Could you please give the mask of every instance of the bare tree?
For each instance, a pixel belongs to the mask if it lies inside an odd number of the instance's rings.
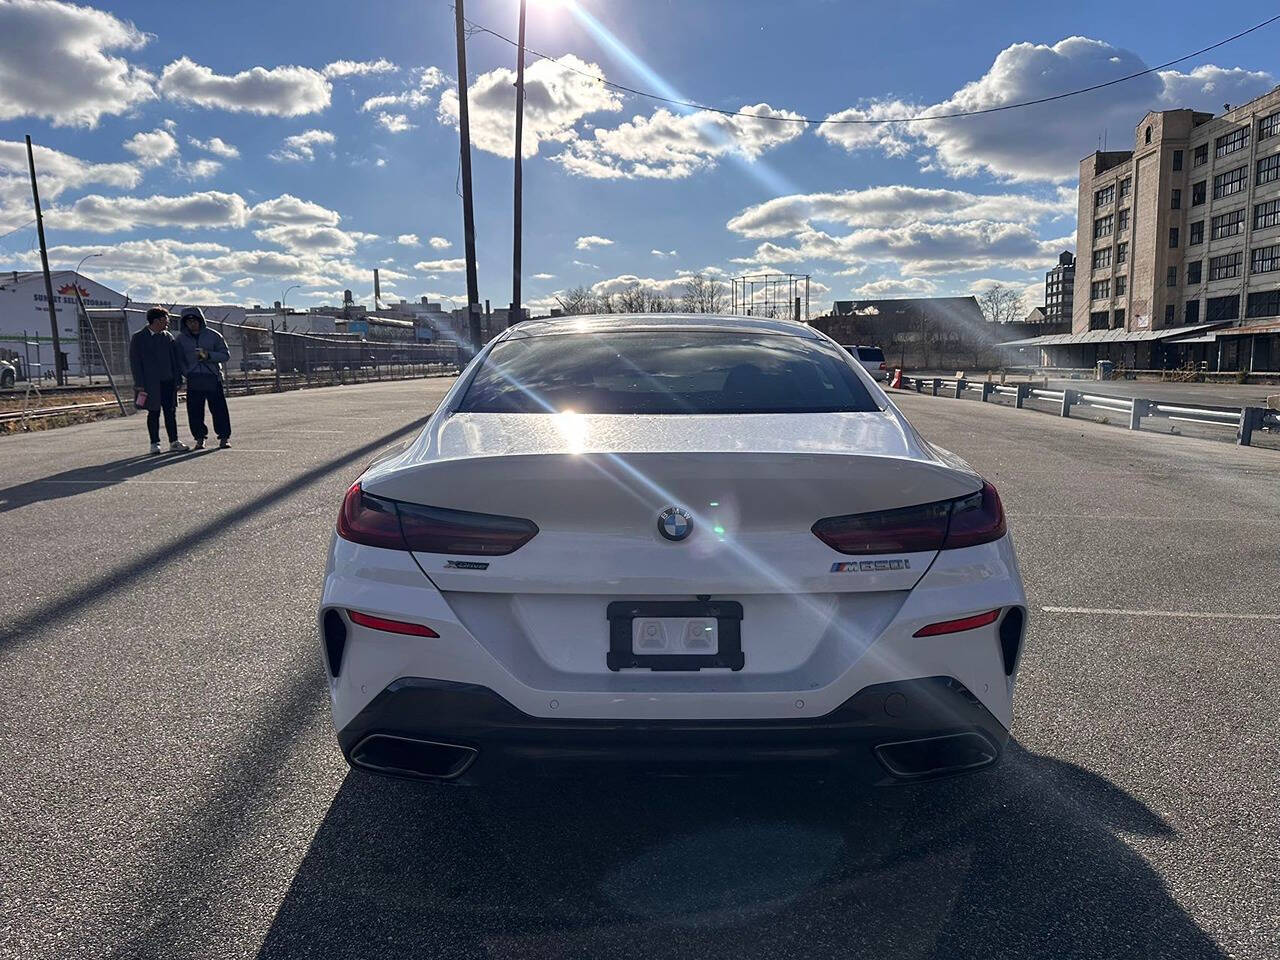
[[[1022,294],[999,283],[994,283],[978,296],[978,304],[986,320],[993,323],[1003,323],[1019,319],[1026,313]]]
[[[685,286],[685,292],[681,299],[681,308],[683,312],[691,313],[714,314],[723,312],[725,304],[726,292],[724,283],[714,278],[699,273],[688,277]]]
[[[569,290],[562,296],[557,298],[565,314],[573,315],[588,314],[597,312],[596,307],[597,297],[584,285],[579,285]]]

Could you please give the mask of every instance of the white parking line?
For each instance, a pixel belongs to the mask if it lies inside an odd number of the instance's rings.
[[[1234,523],[1261,524],[1274,525],[1276,521],[1274,517],[1264,518],[1222,517],[1211,518],[1183,515],[1174,516],[1152,515],[1104,515],[1053,513],[1015,513],[1009,512],[1008,517],[1014,520],[1056,520],[1061,519],[1087,521],[1144,522],[1157,522]]]
[[[189,480],[169,480],[147,479],[119,478],[117,479],[85,480],[53,479],[43,479],[34,482],[38,483],[75,485],[114,485],[122,483],[141,484],[195,484],[203,481]]]
[[[1280,614],[1208,612],[1156,610],[1142,610],[1118,608],[1101,608],[1042,606],[1041,610],[1048,613],[1174,618],[1183,619],[1228,620],[1271,620],[1280,621]]]

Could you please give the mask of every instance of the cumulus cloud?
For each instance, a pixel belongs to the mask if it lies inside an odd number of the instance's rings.
[[[555,278],[555,274],[545,273],[537,273],[532,276],[532,279],[539,280],[549,280]]]
[[[664,251],[659,249],[651,249],[651,255],[661,258],[669,258],[677,256],[677,251],[673,249],[668,251]]]
[[[575,243],[575,249],[580,250],[586,250],[595,247],[614,245],[614,240],[597,235],[579,236]]]
[[[938,283],[921,277],[905,278],[883,277],[850,289],[850,293],[856,298],[879,299],[910,297],[925,297],[934,295],[939,290]]]
[[[230,111],[289,117],[318,112],[329,107],[333,87],[321,72],[302,66],[284,66],[267,69],[260,66],[232,75],[220,75],[184,56],[164,68],[157,88],[168,98],[209,108],[218,108]]]
[[[596,127],[591,138],[576,139],[555,159],[573,174],[595,179],[682,179],[715,166],[723,156],[735,154],[749,161],[757,160],[762,154],[802,135],[805,126],[794,121],[801,115],[762,103],[740,108],[753,116],[731,116],[710,111],[697,111],[685,116],[660,107],[647,117],[637,116],[613,129]]]
[[[396,244],[412,247],[420,246],[420,241],[417,235],[412,233],[398,235],[396,239]]]
[[[93,163],[48,147],[33,145],[33,151],[39,178],[42,200],[47,203],[55,200],[68,190],[76,190],[92,184],[120,188],[134,188],[141,181],[142,172],[134,163]],[[12,229],[31,219],[31,196],[25,142],[0,140],[0,231]]]
[[[342,219],[337,212],[326,208],[314,202],[302,200],[290,194],[284,194],[273,199],[262,202],[253,207],[251,213],[254,220],[261,222],[278,224],[335,225]]]
[[[359,244],[377,239],[376,235],[358,232],[344,231],[332,226],[314,225],[279,225],[257,230],[254,235],[258,238],[297,253],[352,254]]]
[[[136,156],[144,166],[157,166],[178,154],[178,144],[173,135],[166,130],[158,128],[149,132],[137,132],[122,144],[123,148]]]
[[[69,206],[56,208],[49,212],[48,219],[60,228],[99,232],[112,232],[143,227],[175,227],[186,229],[244,227],[249,219],[249,207],[239,194],[214,191],[203,191],[182,196],[110,197],[92,194],[81,197]]]
[[[462,258],[444,259],[420,261],[413,265],[416,270],[426,273],[439,273],[460,272],[466,270],[466,261]]]
[[[450,240],[440,236],[433,236],[428,240],[429,244],[433,249],[440,250],[447,249],[453,245]]]
[[[372,61],[354,61],[345,59],[332,62],[323,69],[323,76],[330,78],[342,78],[354,76],[364,76],[378,74],[394,73],[398,71],[398,66],[385,58],[380,58]]]
[[[188,141],[190,145],[206,152],[228,159],[238,158],[240,154],[238,148],[215,136],[205,140],[189,136]]]
[[[0,122],[25,116],[46,118],[55,126],[96,126],[103,115],[123,114],[141,102],[155,98],[152,75],[107,51],[136,50],[144,46],[149,38],[132,24],[100,10],[49,0],[6,0],[0,4]]]
[[[817,134],[852,151],[876,148],[895,156],[918,151],[926,161],[954,177],[985,173],[1014,181],[1065,181],[1077,176],[1079,159],[1096,148],[1099,131],[1108,130],[1111,147],[1128,147],[1134,126],[1148,110],[1186,108],[1214,111],[1225,102],[1240,103],[1264,93],[1278,82],[1269,72],[1203,65],[1186,74],[1172,69],[1151,74],[1102,90],[1047,104],[962,119],[866,125],[824,123]],[[1001,51],[985,74],[934,105],[916,105],[886,100],[867,101],[829,116],[827,121],[900,117],[934,117],[958,112],[982,110],[1053,95],[1145,70],[1147,66],[1137,54],[1095,39],[1075,35],[1051,45],[1018,42]]]
[[[432,101],[434,90],[448,82],[449,78],[439,68],[432,66],[415,70],[410,86],[400,91],[381,94],[364,100],[360,111],[367,112],[395,107],[407,109],[418,109],[428,106]]]
[[[390,114],[382,111],[377,118],[377,122],[388,131],[394,133],[398,133],[413,129],[415,125],[409,122],[408,116],[404,114]]]
[[[206,179],[216,174],[222,167],[222,163],[217,160],[205,158],[189,162],[180,161],[177,168],[179,174],[189,180]]]
[[[538,60],[525,70],[525,99],[522,151],[524,158],[536,156],[543,144],[573,141],[579,137],[574,125],[590,114],[604,111],[616,112],[622,109],[620,95],[604,85],[566,67],[603,77],[602,68],[568,53],[560,61]],[[479,149],[504,157],[514,157],[514,132],[512,119],[515,100],[515,70],[500,68],[478,76],[468,89],[470,129],[473,145]],[[457,127],[458,98],[455,89],[442,92],[438,109],[439,121]]]
[[[283,140],[280,148],[268,155],[271,159],[281,162],[308,162],[315,159],[316,148],[322,146],[330,146],[335,143],[336,137],[331,131],[312,129],[299,134],[287,137]]]

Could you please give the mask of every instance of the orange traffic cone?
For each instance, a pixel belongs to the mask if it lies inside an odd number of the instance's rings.
[[[890,386],[893,388],[901,389],[902,385],[902,368],[895,368],[894,374]]]

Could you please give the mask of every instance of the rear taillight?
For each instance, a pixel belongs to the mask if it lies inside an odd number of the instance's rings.
[[[534,523],[525,519],[445,509],[396,501],[366,494],[357,482],[347,491],[337,523],[337,535],[352,542],[391,549],[431,553],[498,556],[511,553],[529,541],[539,530]]]
[[[987,626],[995,622],[999,617],[1001,611],[997,609],[985,613],[964,618],[934,623],[922,628],[914,633],[913,637],[925,637],[942,635],[961,632]]]
[[[348,609],[347,614],[351,621],[357,625],[390,633],[431,638],[438,638],[439,634],[422,624],[379,617]]]
[[[882,370],[887,370],[888,368],[886,363],[882,361],[879,365],[879,369]]]
[[[966,497],[909,507],[822,519],[813,525],[812,532],[835,551],[850,555],[921,552],[972,546],[997,540],[1004,536],[1006,529],[1002,505],[994,487],[985,480],[980,490]]]

